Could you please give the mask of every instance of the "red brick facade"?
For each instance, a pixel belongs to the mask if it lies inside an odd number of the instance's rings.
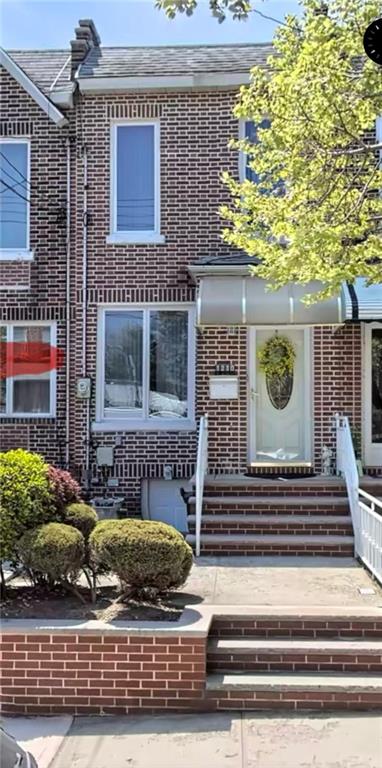
[[[171,465],[174,477],[187,478],[193,474],[196,454],[196,431],[165,432],[143,431],[117,433],[107,432],[86,432],[87,403],[75,397],[75,382],[85,372],[93,381],[93,394],[90,406],[90,424],[95,420],[97,313],[99,305],[156,302],[194,302],[195,290],[186,268],[201,259],[229,253],[220,236],[219,206],[228,198],[220,179],[223,169],[237,174],[238,155],[226,145],[238,132],[238,124],[231,114],[237,91],[229,90],[130,93],[79,97],[68,114],[68,125],[59,129],[12,78],[3,70],[1,74],[2,115],[1,134],[31,136],[31,246],[35,253],[33,262],[0,262],[0,318],[4,320],[51,320],[57,322],[57,342],[69,357],[71,377],[69,465],[85,484],[85,449],[89,442],[90,476],[93,492],[99,483],[94,454],[98,445],[115,445],[113,476],[118,480],[118,493],[127,493],[131,508],[139,508],[141,478],[162,476],[164,465]],[[248,389],[247,330],[222,328],[196,330],[196,418],[208,410],[210,418],[209,468],[215,472],[246,471],[248,460]],[[132,117],[160,119],[161,232],[166,242],[161,245],[108,245],[105,240],[110,232],[110,140],[112,120]],[[315,328],[313,334],[313,420],[315,469],[320,470],[322,443],[334,446],[333,414],[338,411],[348,414],[354,424],[361,428],[361,326],[356,324],[342,328]],[[2,419],[0,439],[1,449],[19,446],[42,452],[48,460],[65,465],[65,366],[57,375],[57,416],[51,419]],[[222,358],[232,363],[239,377],[239,400],[233,401],[209,400],[209,376]],[[66,139],[71,138],[71,253],[70,258],[71,348],[66,350]],[[88,171],[87,284],[87,354],[83,367],[83,275],[84,147],[87,154]]]

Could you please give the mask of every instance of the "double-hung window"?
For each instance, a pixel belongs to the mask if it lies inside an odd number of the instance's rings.
[[[55,327],[50,325],[37,323],[0,324],[0,416],[12,417],[37,416],[53,416],[55,411],[56,361],[55,334]]]
[[[29,245],[30,184],[30,163],[29,159],[30,151],[29,140],[3,139],[0,142],[0,258],[10,259],[15,258],[30,258]]]
[[[128,429],[184,429],[191,428],[194,416],[193,410],[194,370],[194,326],[192,309],[153,305],[149,307],[101,309],[99,331],[98,421],[94,428],[101,428],[106,423]]]
[[[164,241],[160,234],[160,151],[159,122],[130,121],[123,123],[117,123],[112,126],[112,170],[111,235],[108,239],[109,242],[159,243]]]

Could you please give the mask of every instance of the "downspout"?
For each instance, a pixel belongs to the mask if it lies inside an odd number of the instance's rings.
[[[66,187],[66,201],[67,205],[66,228],[66,378],[65,401],[66,406],[65,421],[65,467],[69,470],[70,462],[70,367],[70,278],[70,247],[71,225],[71,175],[70,162],[71,158],[70,153],[70,137],[66,138],[66,156],[67,164]]]
[[[84,187],[83,198],[83,248],[82,271],[82,377],[87,378],[87,290],[88,270],[87,255],[88,233],[88,173],[87,148],[85,144],[83,147],[83,183]],[[90,397],[86,400],[85,429],[85,486],[87,492],[90,488]]]

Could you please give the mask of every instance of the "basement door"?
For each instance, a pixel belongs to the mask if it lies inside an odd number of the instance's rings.
[[[310,331],[304,328],[288,328],[250,329],[249,338],[250,385],[249,412],[250,416],[249,445],[250,464],[254,465],[273,466],[280,464],[297,465],[310,465],[311,453],[311,364]],[[295,359],[292,373],[279,379],[266,376],[259,366],[258,352],[274,334],[286,337],[292,343],[295,353]]]
[[[364,325],[364,395],[363,399],[364,423],[364,461],[367,466],[382,466],[382,323],[372,323]]]

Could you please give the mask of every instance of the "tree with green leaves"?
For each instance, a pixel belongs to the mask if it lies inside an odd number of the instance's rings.
[[[222,233],[225,241],[262,260],[255,273],[276,288],[291,282],[305,284],[313,280],[322,281],[324,287],[314,298],[321,298],[337,293],[343,281],[353,282],[357,276],[364,276],[371,282],[382,282],[382,172],[381,165],[382,137],[375,134],[376,119],[382,114],[382,70],[363,54],[363,33],[372,20],[380,15],[381,4],[372,0],[331,0],[326,4],[318,0],[301,0],[301,16],[288,16],[277,29],[274,38],[274,51],[266,68],[253,67],[249,86],[243,87],[234,111],[236,118],[253,121],[257,127],[256,141],[242,140],[231,145],[246,154],[248,166],[256,172],[257,184],[250,180],[238,181],[227,174],[222,175],[231,193],[231,204],[223,207],[220,212],[227,223]],[[180,0],[171,6],[191,6],[195,4]]]

